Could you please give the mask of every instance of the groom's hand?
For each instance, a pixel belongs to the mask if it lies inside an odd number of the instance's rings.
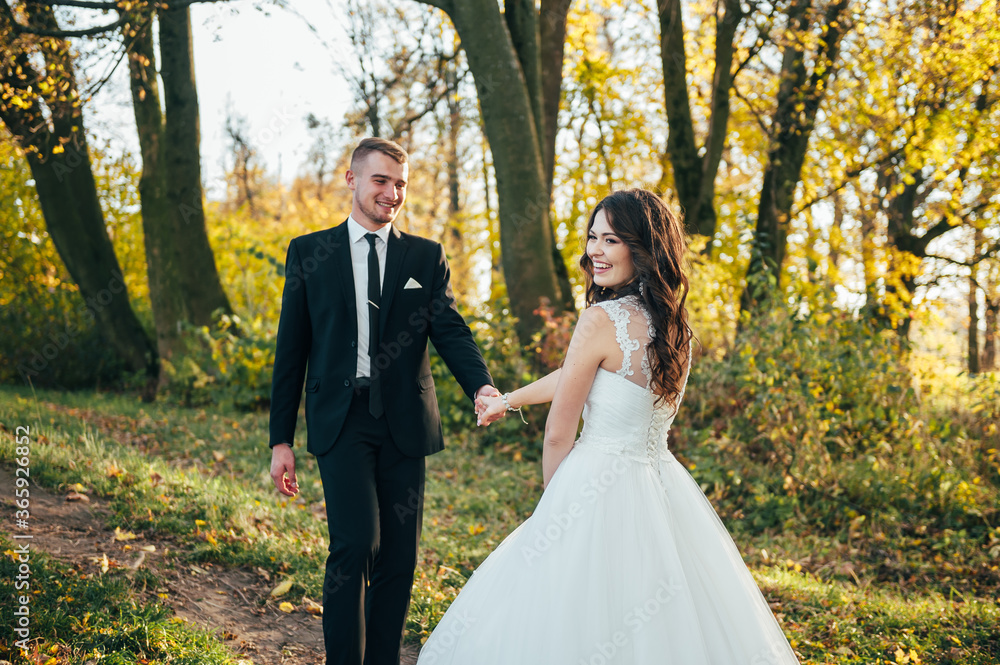
[[[281,494],[291,497],[298,493],[298,487],[295,472],[295,456],[289,444],[277,444],[272,449],[272,458],[270,475],[277,489]]]
[[[485,396],[478,397],[476,402],[477,408],[477,423],[482,426],[487,426],[498,420],[506,415],[506,408],[499,396]]]
[[[491,397],[499,397],[501,393],[493,386],[488,384],[481,387],[476,393],[475,406],[477,417],[477,425],[487,425],[497,419],[497,417],[493,417],[488,420],[484,420],[483,416],[487,408],[482,398]]]
[[[481,387],[476,393],[476,398],[487,396],[494,396],[499,397],[501,394],[495,386],[488,384]]]

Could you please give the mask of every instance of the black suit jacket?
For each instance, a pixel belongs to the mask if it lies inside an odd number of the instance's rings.
[[[338,226],[292,239],[288,249],[272,383],[269,445],[292,444],[303,383],[306,391],[307,450],[320,456],[334,445],[345,421],[354,390],[357,367],[358,319],[347,222]],[[388,238],[380,314],[380,350],[373,365],[379,368],[386,419],[395,445],[406,455],[419,458],[442,450],[443,437],[427,346],[429,338],[471,400],[480,387],[493,382],[472,334],[457,309],[450,285],[450,272],[442,245],[436,242],[392,229]]]

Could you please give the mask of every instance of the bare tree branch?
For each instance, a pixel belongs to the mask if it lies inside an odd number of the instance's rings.
[[[79,30],[52,30],[35,28],[18,23],[13,18],[13,14],[10,10],[5,1],[3,11],[11,20],[12,30],[18,34],[29,34],[37,36],[63,38],[61,39],[92,36],[116,30],[127,22],[127,18],[123,15],[119,19],[112,23]]]
[[[739,90],[738,86],[734,85],[732,89],[737,98],[744,102],[751,112],[765,135],[769,137],[771,136],[771,130],[761,114],[754,106],[752,102],[744,95]]]
[[[35,4],[43,5],[51,7],[56,6],[76,7],[79,8],[103,10],[117,10],[121,8],[117,2],[107,2],[87,0],[36,0]]]

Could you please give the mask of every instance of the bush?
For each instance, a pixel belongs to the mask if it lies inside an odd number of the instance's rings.
[[[879,330],[842,312],[831,309],[796,318],[778,313],[746,329],[722,358],[702,357],[696,360],[671,447],[678,449],[709,496],[729,518],[750,520],[755,527],[779,527],[802,523],[827,533],[858,526],[867,520],[870,528],[904,531],[923,527],[967,530],[984,537],[998,513],[998,474],[985,475],[989,460],[974,431],[960,425],[955,413],[935,411],[917,395],[905,352],[891,332]]]
[[[164,360],[163,365],[168,378],[166,394],[185,406],[231,405],[240,410],[263,410],[269,408],[274,356],[274,338],[259,318],[247,325],[237,315],[221,315],[213,327],[196,327],[188,325],[182,329],[187,351],[173,363]]]

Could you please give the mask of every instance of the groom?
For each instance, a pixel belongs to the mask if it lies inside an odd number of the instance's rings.
[[[429,338],[469,397],[498,394],[471,332],[457,310],[449,282],[450,271],[441,244],[399,231],[392,223],[402,207],[407,187],[408,153],[391,141],[368,137],[356,147],[345,179],[353,194],[350,218],[336,227],[294,238],[289,245],[274,365],[270,418],[271,476],[279,492],[290,497],[298,492],[292,443],[303,382],[306,394],[307,451],[316,456],[324,490],[330,540],[323,594],[323,625],[327,665],[398,665],[421,528],[425,472],[424,457],[443,449],[442,431],[427,348]]]

